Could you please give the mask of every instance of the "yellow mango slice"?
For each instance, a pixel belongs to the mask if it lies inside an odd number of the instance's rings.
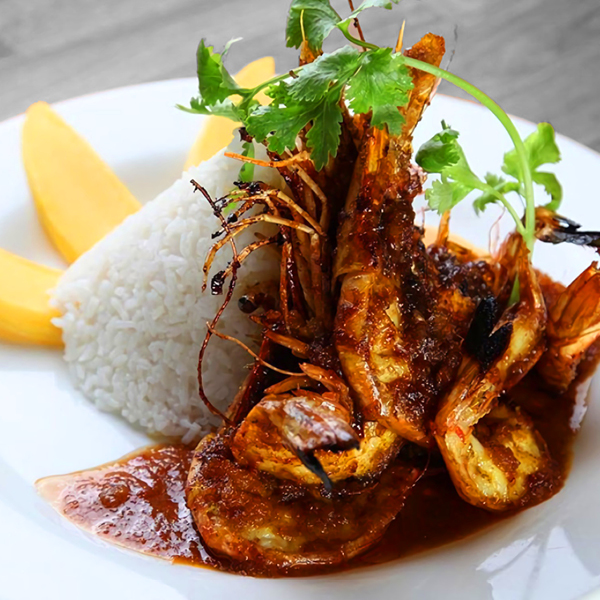
[[[40,220],[51,241],[68,262],[73,262],[118,225],[129,215],[139,210],[140,204],[132,195],[125,186],[89,145],[44,102],[38,102],[28,108],[22,134],[22,150],[25,169]]]
[[[61,330],[52,325],[51,319],[60,315],[49,306],[49,290],[55,287],[62,272],[22,258],[0,248],[0,340],[12,342],[57,346],[62,346]]]
[[[208,159],[225,147],[233,140],[235,130],[240,127],[240,123],[236,123],[224,117],[214,116],[208,116],[203,122],[202,128],[187,158],[184,168],[186,170],[193,166],[196,166]],[[240,86],[251,88],[275,76],[275,63],[273,57],[263,57],[248,64],[235,75],[235,80]],[[271,100],[261,91],[256,97],[261,104],[267,104]]]

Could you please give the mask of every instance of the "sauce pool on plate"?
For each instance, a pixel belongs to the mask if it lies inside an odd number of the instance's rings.
[[[182,445],[172,445],[143,448],[115,462],[92,469],[71,474],[44,478],[37,482],[38,492],[60,513],[82,529],[120,546],[173,561],[182,561],[200,565],[211,564],[211,558],[206,553],[193,523],[193,518],[185,502],[185,485],[194,450]]]
[[[37,482],[38,491],[57,511],[80,528],[116,545],[175,562],[238,571],[244,570],[212,556],[204,547],[186,503],[185,486],[194,450],[182,445],[164,445],[141,449],[113,463],[75,473],[44,478]],[[426,474],[416,486],[405,507],[376,546],[363,555],[349,562],[347,568],[383,563],[464,538],[509,516],[514,513],[493,514],[469,505],[458,496],[441,461],[434,456]],[[547,443],[560,472],[559,485],[541,492],[539,502],[559,491],[567,475],[576,428],[573,418],[578,409],[582,387],[586,385],[596,363],[596,356],[588,359],[577,384],[563,396],[554,396],[542,390],[535,375],[528,376],[511,394],[512,399],[529,413]]]

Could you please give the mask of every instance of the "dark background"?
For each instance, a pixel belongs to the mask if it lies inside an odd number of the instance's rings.
[[[220,48],[229,38],[241,36],[245,39],[234,46],[227,61],[233,72],[252,59],[268,54],[275,56],[280,71],[296,65],[296,52],[285,48],[284,27],[289,0],[0,0],[0,120],[22,112],[35,100],[55,101],[91,92],[153,80],[191,76],[195,74],[195,49],[201,36]],[[407,19],[406,42],[410,44],[427,31],[444,34],[455,53],[450,68],[494,97],[509,112],[535,121],[550,120],[558,131],[600,151],[600,0],[404,0],[391,11],[371,9],[361,20],[367,38],[381,45],[393,45],[403,19]],[[344,0],[332,0],[339,12],[347,10]],[[460,96],[458,89],[443,85],[442,91]]]

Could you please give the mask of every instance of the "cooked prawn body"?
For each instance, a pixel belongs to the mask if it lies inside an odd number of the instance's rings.
[[[577,368],[589,350],[600,337],[600,271],[595,261],[562,292],[550,307],[547,331],[548,348],[541,358],[537,366],[538,371],[548,385],[557,391],[564,392],[577,376]]]
[[[535,430],[529,418],[518,409],[514,409],[503,402],[502,396],[521,380],[534,365],[544,348],[544,333],[546,322],[546,309],[536,274],[529,262],[526,250],[522,245],[516,257],[521,299],[518,304],[506,311],[496,329],[504,326],[510,334],[506,350],[486,369],[473,358],[466,358],[455,384],[442,400],[435,422],[435,436],[449,472],[459,494],[470,503],[489,510],[499,511],[517,508],[525,502],[530,491],[531,477],[552,476],[552,462],[543,439]]]
[[[238,568],[249,573],[272,574],[299,572],[308,567],[340,565],[369,548],[378,540],[403,506],[406,496],[417,480],[421,471],[414,467],[397,462],[374,484],[364,487],[355,483],[339,488],[329,497],[319,491],[240,466],[230,451],[231,435],[226,431],[218,435],[205,438],[196,450],[187,485],[187,501],[203,540],[214,552],[237,562]]]
[[[413,197],[421,191],[422,175],[410,162],[412,132],[436,82],[431,76],[419,77],[405,115],[407,123],[400,138],[392,138],[385,132],[358,126],[342,134],[342,147],[335,160],[323,171],[316,174],[301,145],[278,166],[290,190],[284,194],[258,184],[241,189],[233,223],[223,220],[223,237],[208,256],[205,274],[216,252],[259,218],[279,227],[279,236],[271,239],[281,248],[281,273],[278,298],[263,314],[253,317],[263,328],[263,345],[251,374],[228,412],[228,426],[199,444],[189,478],[186,496],[201,535],[213,552],[254,568],[282,572],[310,565],[337,565],[373,546],[399,511],[423,469],[398,462],[397,454],[407,438],[425,444],[433,442],[425,424],[437,391],[435,377],[448,354],[440,341],[433,350],[429,343],[433,310],[419,306],[420,280],[427,282],[434,267],[421,241],[422,232],[414,227]],[[429,35],[416,46],[438,63],[443,53],[443,39]],[[415,383],[414,345],[421,341],[424,348],[418,352],[423,367],[429,357],[436,360],[421,380]],[[218,287],[259,244],[233,255],[238,259],[217,279]],[[263,215],[244,217],[244,212],[258,203],[264,206]],[[373,371],[377,377],[362,387],[356,375]],[[263,376],[266,368],[280,374],[268,386]],[[337,233],[343,201],[340,189],[346,196],[346,217]],[[364,356],[360,346],[373,343],[374,353]],[[403,400],[408,389],[413,400],[411,409]],[[430,285],[422,296],[433,301]],[[328,259],[336,247],[336,267]],[[218,335],[215,319],[208,331]],[[352,173],[352,179],[338,176],[341,172]],[[460,358],[454,343],[455,366]],[[374,402],[383,393],[383,402]]]
[[[421,191],[422,175],[411,163],[412,133],[435,85],[435,77],[413,73],[415,85],[409,104],[404,112],[406,121],[400,138],[391,138],[385,131],[370,129],[365,133],[344,209],[345,217],[339,229],[333,274],[341,287],[335,321],[335,343],[345,377],[353,390],[366,417],[377,421],[403,438],[422,445],[430,445],[432,440],[426,424],[433,415],[438,392],[445,379],[437,374],[444,364],[456,367],[459,361],[456,332],[447,320],[440,328],[439,287],[435,270],[422,242],[422,232],[414,226],[413,198]],[[429,34],[407,52],[438,65],[444,53],[443,39]]]

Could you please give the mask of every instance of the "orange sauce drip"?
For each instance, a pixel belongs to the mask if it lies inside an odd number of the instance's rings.
[[[65,475],[44,478],[37,482],[38,491],[54,508],[77,526],[110,542],[136,551],[174,561],[182,561],[199,565],[214,563],[204,548],[193,522],[193,518],[185,502],[185,485],[191,462],[193,450],[183,445],[146,447],[117,461],[92,469]]]

